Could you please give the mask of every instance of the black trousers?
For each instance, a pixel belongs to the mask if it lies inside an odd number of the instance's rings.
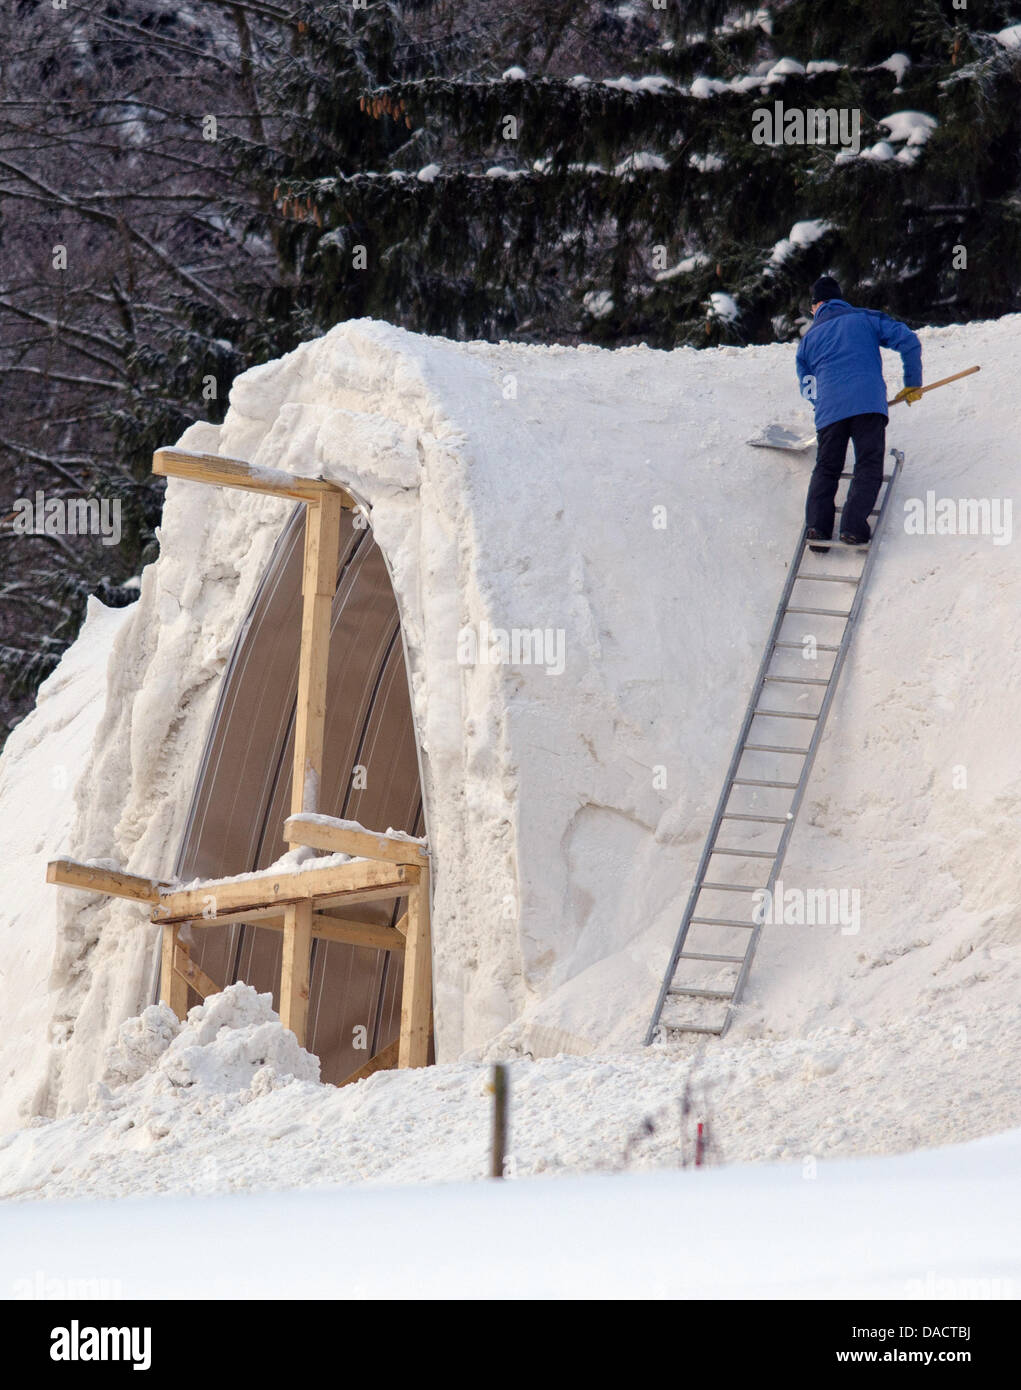
[[[853,439],[855,458],[853,475],[841,516],[839,531],[863,539],[872,536],[868,516],[874,507],[882,483],[887,416],[879,413],[862,413],[831,423],[818,431],[816,463],[811,477],[806,504],[806,525],[825,538],[832,537],[835,514],[835,496],[845,463],[848,441]]]

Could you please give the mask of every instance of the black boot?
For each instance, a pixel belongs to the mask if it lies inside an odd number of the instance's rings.
[[[806,538],[810,541],[822,541],[831,539],[827,536],[824,536],[814,528],[808,528],[806,531]],[[812,544],[808,546],[812,553],[819,554],[823,554],[828,553],[829,545],[816,545]]]

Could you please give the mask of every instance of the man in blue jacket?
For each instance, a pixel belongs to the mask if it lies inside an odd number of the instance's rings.
[[[822,276],[811,288],[813,323],[799,344],[795,363],[802,395],[814,403],[818,451],[806,502],[807,539],[828,541],[833,533],[836,491],[845,462],[848,440],[854,440],[855,468],[841,517],[840,540],[848,544],[864,545],[872,536],[869,521],[882,482],[888,412],[880,346],[898,350],[903,361],[904,388],[895,399],[911,402],[921,398],[922,373],[920,340],[908,327],[880,312],[853,307],[841,297],[841,288],[832,277]]]

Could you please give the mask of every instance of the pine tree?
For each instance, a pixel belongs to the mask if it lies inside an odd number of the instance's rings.
[[[727,23],[721,5],[578,5],[621,65],[613,78],[544,71],[535,40],[518,30],[516,43],[540,60],[530,71],[510,63],[511,35],[490,56],[393,41],[390,27],[410,8],[376,4],[359,14],[346,5],[314,6],[291,63],[277,77],[296,112],[283,162],[274,164],[272,193],[281,253],[293,280],[287,312],[301,334],[369,313],[430,333],[651,344],[759,342],[796,336],[810,280],[826,269],[840,276],[859,300],[918,322],[946,323],[1000,314],[1016,306],[1021,275],[1018,189],[1021,140],[1021,44],[994,34],[1009,22],[1006,5],[961,9],[931,0],[855,0],[836,8],[792,0]],[[859,122],[860,150],[844,149],[827,125],[828,143],[758,143],[755,123],[779,101],[789,110],[840,113]]]

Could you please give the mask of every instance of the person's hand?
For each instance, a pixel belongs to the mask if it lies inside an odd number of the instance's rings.
[[[922,399],[923,393],[921,387],[909,387],[905,386],[894,398],[894,403],[904,401],[909,405]]]

